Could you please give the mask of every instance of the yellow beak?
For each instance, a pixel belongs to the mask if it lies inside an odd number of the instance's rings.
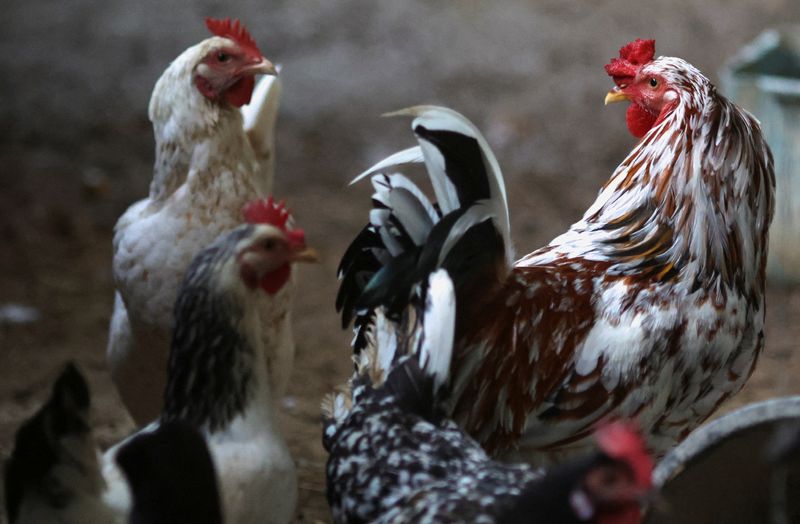
[[[256,74],[260,74],[273,76],[277,76],[278,72],[277,67],[271,62],[262,56],[259,61],[255,61],[241,68],[236,72],[238,76],[245,74],[255,75]]]
[[[604,101],[604,105],[608,105],[609,103],[613,103],[625,101],[630,100],[628,96],[620,91],[618,87],[615,87],[607,93]]]
[[[319,261],[319,256],[317,252],[312,248],[306,247],[300,251],[293,254],[292,259],[293,262],[302,262],[311,263]]]

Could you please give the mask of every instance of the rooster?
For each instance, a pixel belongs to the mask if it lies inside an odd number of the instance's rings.
[[[156,83],[148,108],[156,140],[156,157],[149,197],[132,205],[115,224],[113,274],[117,290],[110,328],[107,355],[113,378],[125,406],[139,425],[160,414],[170,336],[171,311],[179,284],[192,258],[218,235],[241,222],[241,209],[246,202],[269,194],[272,179],[273,135],[279,88],[274,76],[266,77],[255,87],[256,74],[275,75],[274,65],[264,58],[249,33],[238,21],[206,19],[207,28],[215,35],[184,51],[170,65]],[[264,332],[275,394],[281,394],[286,385],[293,361],[294,345],[288,327],[282,333]],[[287,300],[277,300],[278,306],[288,310]],[[252,96],[255,88],[256,99],[248,106]]]
[[[772,156],[756,119],[719,94],[703,74],[681,58],[654,57],[654,40],[638,40],[625,46],[606,68],[616,84],[605,101],[631,100],[626,120],[631,133],[642,138],[614,172],[582,219],[548,244],[514,262],[505,188],[498,162],[480,132],[459,113],[427,105],[400,112],[415,117],[411,126],[420,144],[385,159],[356,179],[371,175],[375,190],[369,224],[354,240],[341,260],[338,305],[345,326],[355,317],[354,349],[361,352],[378,306],[387,308],[387,317],[396,320],[409,298],[411,288],[438,267],[445,268],[454,280],[458,307],[449,414],[492,453],[518,456],[532,462],[546,463],[587,451],[594,427],[603,420],[636,418],[652,450],[659,456],[688,434],[747,381],[764,346],[765,272],[768,227],[773,213],[774,179]],[[424,162],[437,199],[435,206],[409,178],[386,170],[410,162]]]
[[[278,292],[290,283],[294,262],[315,261],[315,253],[306,246],[302,230],[287,228],[288,216],[284,208],[269,201],[258,201],[248,206],[245,213],[259,223],[241,225],[223,234],[194,258],[183,281],[174,308],[174,327],[168,365],[164,410],[158,419],[105,452],[100,463],[84,416],[80,434],[66,426],[71,438],[56,442],[67,450],[58,455],[67,468],[64,483],[71,490],[82,488],[80,500],[87,501],[71,513],[60,499],[44,499],[19,481],[12,485],[17,500],[31,501],[32,514],[55,515],[54,520],[20,520],[16,522],[52,522],[73,523],[92,522],[80,508],[101,508],[105,522],[126,522],[132,507],[132,494],[115,460],[117,452],[141,437],[160,430],[164,425],[180,422],[199,430],[207,443],[218,476],[224,520],[227,524],[286,523],[293,514],[297,493],[295,466],[277,424],[275,403],[265,358],[263,322],[279,324],[287,318],[280,309],[269,307],[281,296]],[[18,435],[14,455],[19,457],[15,471],[30,471],[41,456],[48,456],[49,441],[62,430],[58,418],[46,417],[38,432]],[[88,407],[88,392],[80,403],[82,417]],[[81,455],[70,451],[67,445],[83,450]],[[263,310],[273,311],[273,317],[263,317]],[[46,487],[50,477],[42,475]],[[58,481],[60,468],[53,470]]]
[[[368,347],[357,358],[357,371],[347,387],[323,401],[324,446],[330,452],[326,469],[328,498],[335,522],[522,522],[630,524],[641,522],[640,499],[650,491],[653,464],[638,433],[619,423],[597,431],[597,452],[542,474],[526,464],[504,464],[491,460],[477,442],[465,434],[455,423],[443,416],[455,324],[455,298],[452,282],[443,269],[431,275],[425,288],[417,290],[397,326],[378,311],[375,326],[370,330]]]

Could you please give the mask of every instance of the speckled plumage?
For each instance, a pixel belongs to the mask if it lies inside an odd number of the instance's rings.
[[[745,384],[764,345],[764,294],[768,228],[773,212],[774,177],[771,154],[756,120],[717,93],[713,85],[695,68],[679,58],[660,57],[642,66],[642,74],[656,74],[670,86],[668,107],[613,174],[583,218],[549,244],[513,263],[506,199],[498,163],[478,130],[460,115],[441,108],[414,108],[412,127],[421,146],[398,153],[363,174],[377,173],[370,223],[349,248],[339,269],[342,282],[337,303],[345,323],[356,316],[356,351],[362,346],[375,307],[402,308],[411,286],[437,267],[446,268],[455,282],[459,311],[450,413],[459,424],[494,453],[509,453],[540,464],[585,451],[594,424],[603,419],[636,417],[655,452],[663,454]],[[424,161],[437,198],[438,210],[402,175],[384,174],[391,166]]]
[[[527,465],[504,465],[491,461],[480,445],[442,415],[443,385],[447,381],[455,313],[452,282],[442,271],[433,274],[425,290],[416,290],[417,297],[404,313],[398,327],[386,320],[382,310],[369,337],[370,345],[357,361],[357,373],[345,391],[327,399],[323,406],[324,435],[323,444],[329,454],[326,470],[329,502],[336,522],[452,522],[460,521],[491,522],[508,507],[526,486],[540,476]],[[422,334],[426,316],[434,332]],[[427,297],[425,311],[420,305],[423,293]]]
[[[471,522],[482,523],[576,523],[580,522],[639,523],[638,503],[629,501],[604,506],[585,493],[585,478],[607,467],[631,473],[636,466],[641,476],[629,483],[649,488],[652,463],[644,452],[643,440],[624,429],[606,439],[597,452],[550,471],[537,471],[527,464],[504,464],[491,459],[477,442],[444,415],[455,322],[455,297],[452,283],[443,270],[433,273],[424,288],[415,287],[411,303],[395,322],[387,320],[385,308],[377,310],[375,322],[366,337],[368,345],[356,359],[356,372],[347,387],[323,401],[323,445],[330,455],[326,466],[327,496],[335,523],[388,523],[415,522],[438,523]],[[613,439],[618,451],[611,450]]]
[[[107,349],[109,365],[122,400],[135,420],[141,424],[153,419],[160,412],[171,329],[171,314],[181,280],[193,257],[220,234],[242,222],[242,207],[253,199],[266,197],[271,188],[274,155],[273,132],[279,87],[276,77],[265,77],[256,88],[253,103],[240,109],[223,101],[211,101],[199,92],[193,82],[199,62],[212,50],[233,45],[231,39],[214,36],[186,50],[172,62],[157,82],[150,101],[149,116],[153,124],[156,156],[149,197],[135,203],[121,216],[115,227],[113,273],[117,290]],[[293,361],[294,345],[288,323],[271,322],[284,315],[290,305],[278,302],[275,312],[267,307],[261,312],[270,331],[264,335],[274,387],[278,394],[285,388]],[[285,293],[284,302],[290,301],[289,293]]]
[[[328,499],[335,522],[495,522],[496,517],[508,509],[526,486],[541,476],[528,465],[503,465],[492,461],[478,444],[449,420],[432,422],[403,409],[394,395],[384,390],[366,387],[344,423],[324,442],[330,454],[326,467],[328,483]]]

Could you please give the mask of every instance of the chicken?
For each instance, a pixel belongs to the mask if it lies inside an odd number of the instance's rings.
[[[188,424],[181,422],[169,422],[160,425],[157,430],[139,435],[129,441],[117,453],[116,460],[130,486],[133,500],[129,524],[223,524],[215,473],[208,449],[202,436]]]
[[[75,486],[89,485],[85,497],[112,517],[102,522],[126,522],[131,508],[131,492],[115,460],[118,451],[174,422],[183,422],[200,431],[206,441],[218,476],[224,520],[227,524],[287,523],[293,514],[297,493],[295,466],[277,425],[275,402],[266,363],[263,336],[265,322],[277,324],[288,321],[285,313],[270,303],[284,298],[280,291],[290,283],[294,262],[314,261],[316,254],[306,246],[302,230],[288,228],[289,215],[283,207],[269,200],[253,202],[244,213],[258,223],[241,225],[222,235],[195,257],[187,272],[175,304],[173,334],[169,358],[164,410],[159,418],[127,439],[107,450],[98,464],[87,426],[83,426],[81,450],[92,450],[81,456],[72,453],[67,464],[77,470],[76,477],[88,476],[93,482],[80,480]],[[39,520],[19,522],[89,522],[63,514],[63,504],[53,510],[59,520]],[[32,438],[28,455],[46,451],[40,443]],[[272,318],[261,315],[264,310],[274,312]]]
[[[774,174],[771,154],[756,120],[716,92],[709,80],[682,58],[654,57],[654,41],[638,40],[623,47],[607,69],[616,84],[605,101],[632,100],[626,121],[632,133],[644,136],[613,173],[581,220],[548,244],[514,262],[505,187],[498,162],[480,132],[460,114],[444,108],[424,106],[400,112],[415,117],[411,126],[420,145],[394,154],[360,176],[371,176],[375,191],[369,225],[354,239],[339,265],[340,287],[337,303],[345,326],[356,316],[355,352],[361,351],[376,307],[386,307],[389,319],[397,319],[410,295],[410,289],[438,267],[445,268],[454,280],[458,307],[453,368],[454,382],[448,414],[494,454],[513,455],[532,462],[547,463],[587,451],[593,429],[600,421],[635,417],[655,454],[662,455],[743,386],[764,346],[765,272],[768,227],[773,213]],[[407,176],[385,173],[396,165],[424,161],[437,201],[435,206]]]
[[[640,499],[650,491],[652,464],[641,437],[623,424],[601,428],[597,435],[599,451],[548,472],[536,471],[526,464],[504,464],[491,460],[477,442],[443,416],[455,324],[455,297],[452,283],[443,269],[433,273],[424,289],[417,289],[398,326],[383,316],[381,309],[368,336],[369,344],[357,358],[357,371],[347,387],[323,401],[324,446],[330,452],[326,469],[328,498],[335,522],[521,522],[631,524],[641,522]]]
[[[17,432],[12,453],[5,466],[4,480],[6,513],[10,524],[104,524],[115,522],[113,512],[102,502],[102,494],[106,486],[100,470],[100,460],[96,444],[90,425],[90,395],[87,383],[75,365],[70,362],[55,382],[49,399]]]
[[[247,201],[268,196],[272,179],[274,126],[279,90],[276,77],[267,77],[255,87],[257,98],[248,107],[257,74],[275,75],[275,67],[262,56],[251,36],[237,21],[207,19],[207,25],[213,36],[190,48],[173,61],[156,84],[148,107],[157,145],[154,172],[149,197],[132,205],[115,224],[113,273],[117,291],[110,326],[107,356],[112,376],[125,406],[138,424],[146,423],[160,414],[171,328],[171,312],[181,280],[192,258],[221,233],[242,222],[241,209]],[[280,395],[287,383],[294,356],[292,333],[264,333],[275,394]],[[279,300],[280,307],[289,308]]]

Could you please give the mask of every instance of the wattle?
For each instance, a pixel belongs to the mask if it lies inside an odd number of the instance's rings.
[[[286,264],[263,277],[260,284],[262,289],[269,294],[273,295],[279,291],[286,283],[288,281],[291,274],[291,264]]]
[[[255,79],[252,75],[248,75],[241,78],[230,87],[225,93],[225,97],[228,102],[236,107],[240,107],[250,102],[255,83]]]
[[[651,112],[634,102],[633,101],[628,108],[626,115],[626,122],[630,133],[637,138],[641,138],[653,127],[656,122],[658,115]]]

